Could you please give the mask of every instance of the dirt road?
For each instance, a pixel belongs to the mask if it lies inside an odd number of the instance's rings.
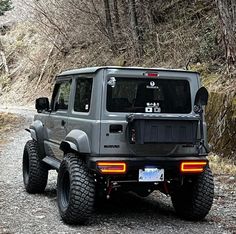
[[[48,185],[44,194],[40,195],[30,195],[25,192],[23,185],[21,167],[22,153],[25,142],[29,139],[29,135],[24,129],[32,121],[33,111],[16,110],[9,110],[12,112],[18,113],[24,116],[25,120],[20,129],[16,129],[7,136],[9,140],[7,144],[0,146],[0,233],[77,233],[236,233],[236,194],[235,177],[226,175],[216,176],[215,180],[216,188],[214,204],[210,213],[203,222],[192,222],[184,221],[176,217],[169,198],[157,192],[144,199],[133,195],[129,195],[116,198],[102,205],[97,209],[91,222],[86,226],[66,226],[61,220],[58,211],[56,201],[56,172],[50,173],[49,178]]]

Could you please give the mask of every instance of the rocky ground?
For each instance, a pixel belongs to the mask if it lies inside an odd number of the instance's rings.
[[[170,198],[158,192],[155,192],[147,198],[141,198],[131,194],[118,197],[99,206],[95,212],[94,217],[88,225],[84,226],[66,226],[61,220],[58,211],[56,201],[56,172],[50,172],[48,185],[44,194],[40,195],[30,195],[25,192],[22,181],[21,162],[23,148],[25,143],[29,138],[29,134],[24,129],[32,120],[33,112],[20,109],[9,110],[10,111],[21,114],[25,119],[22,123],[20,129],[15,129],[7,134],[8,141],[4,144],[0,145],[0,233],[86,233],[236,233],[236,177],[232,175],[215,175],[215,195],[214,204],[209,214],[204,221],[196,222],[183,221],[176,216],[171,204]]]

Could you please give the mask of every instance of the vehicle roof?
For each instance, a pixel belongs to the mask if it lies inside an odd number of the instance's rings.
[[[70,75],[95,73],[99,70],[104,69],[117,69],[134,70],[150,70],[161,71],[178,72],[196,73],[198,74],[198,72],[186,70],[181,69],[177,69],[159,68],[155,68],[137,67],[131,67],[113,66],[101,66],[99,67],[89,67],[77,69],[69,70],[65,71],[58,75],[59,77],[62,76],[66,76]]]

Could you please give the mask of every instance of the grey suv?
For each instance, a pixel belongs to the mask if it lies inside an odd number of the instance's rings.
[[[206,136],[206,126],[204,118],[204,107],[207,103],[208,93],[204,87],[200,87],[200,78],[198,73],[189,71],[152,68],[118,67],[91,67],[64,72],[56,77],[56,82],[50,103],[48,98],[43,97],[36,100],[36,107],[38,114],[34,116],[34,121],[27,131],[31,133],[32,140],[28,141],[25,146],[23,156],[23,177],[26,191],[30,193],[42,193],[46,187],[49,169],[54,169],[58,170],[57,191],[57,199],[60,215],[67,224],[85,223],[92,214],[95,201],[103,196],[109,198],[116,190],[131,191],[145,197],[155,190],[159,190],[165,194],[170,195],[175,210],[182,218],[193,220],[203,219],[208,213],[212,205],[214,190],[213,177],[206,157],[208,153],[208,146]]]

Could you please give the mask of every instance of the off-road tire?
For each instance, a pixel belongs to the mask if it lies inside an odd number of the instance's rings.
[[[138,196],[143,197],[144,197],[144,198],[149,196],[152,192],[144,191],[140,191],[142,190],[138,191],[134,191],[134,194],[135,192]]]
[[[214,187],[213,176],[211,171],[209,167],[206,167],[205,171],[199,175],[194,176],[190,179],[185,180],[183,185],[178,189],[171,194],[172,203],[175,209],[177,214],[182,218],[188,220],[192,220],[196,221],[201,220],[208,214],[211,208],[213,202],[214,192]]]
[[[95,194],[95,183],[93,178],[89,172],[84,162],[80,159],[73,153],[68,153],[63,160],[60,167],[58,175],[57,186],[57,200],[59,211],[63,221],[68,224],[82,224],[86,223],[89,219],[93,211],[94,206]]]
[[[23,179],[25,188],[28,193],[43,193],[47,184],[48,174],[48,170],[47,165],[43,163],[39,154],[37,142],[33,140],[29,140],[26,144],[24,149],[23,156],[22,170],[23,172]]]

